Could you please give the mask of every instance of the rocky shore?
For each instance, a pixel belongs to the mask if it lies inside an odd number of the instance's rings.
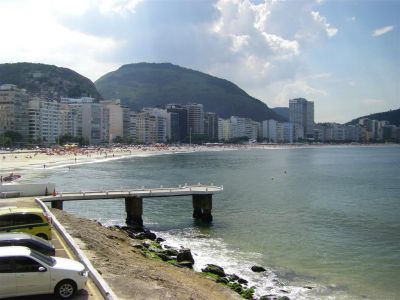
[[[77,242],[95,267],[108,283],[119,298],[124,299],[232,299],[289,300],[288,296],[266,295],[259,298],[254,297],[255,290],[246,280],[235,274],[226,274],[223,268],[213,264],[209,264],[203,268],[201,273],[192,271],[194,260],[190,249],[170,247],[166,241],[147,230],[141,231],[136,231],[128,227],[113,226],[109,228],[103,226],[98,222],[76,217],[63,211],[53,209],[52,211]],[[266,271],[262,266],[253,266],[251,271],[256,272]]]

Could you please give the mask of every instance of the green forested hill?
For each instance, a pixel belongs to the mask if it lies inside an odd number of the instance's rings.
[[[358,123],[360,119],[365,118],[376,120],[384,120],[389,121],[390,124],[400,126],[400,107],[399,109],[378,113],[373,114],[357,118],[347,123],[348,124],[356,124]]]
[[[226,118],[232,116],[248,117],[258,121],[269,119],[282,120],[284,119],[274,112],[264,103],[250,96],[244,91],[231,82],[196,71],[167,63],[139,63],[120,66],[118,70],[109,73],[103,76],[95,82],[96,87],[104,98],[119,98],[124,105],[129,107],[134,110],[139,110],[144,107],[149,106],[164,106],[170,103],[180,104],[195,103],[200,103],[204,105],[205,111],[216,112],[222,117]]]
[[[24,88],[33,93],[40,93],[55,97],[74,97],[89,96],[98,99],[102,98],[101,97],[92,81],[74,71],[67,68],[63,68],[52,65],[32,63],[9,63],[5,64],[0,64],[0,84],[15,84],[20,88]]]

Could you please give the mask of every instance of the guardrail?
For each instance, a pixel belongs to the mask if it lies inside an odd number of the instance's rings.
[[[41,206],[43,210],[51,216],[53,225],[60,233],[69,246],[70,246],[74,253],[78,258],[85,266],[89,272],[89,275],[97,287],[104,298],[108,300],[117,300],[118,298],[109,286],[102,277],[93,266],[89,260],[84,253],[75,242],[71,236],[65,229],[52,213],[46,205],[39,198],[35,198],[35,201]]]

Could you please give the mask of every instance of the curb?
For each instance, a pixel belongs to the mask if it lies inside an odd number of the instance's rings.
[[[104,298],[108,300],[118,300],[118,297],[114,293],[107,283],[106,283],[102,277],[93,266],[89,260],[83,252],[78,246],[70,235],[56,218],[45,204],[39,198],[35,198],[35,201],[40,205],[43,210],[51,216],[52,220],[52,224],[60,233],[72,250],[82,264],[86,267],[89,272],[89,275]]]

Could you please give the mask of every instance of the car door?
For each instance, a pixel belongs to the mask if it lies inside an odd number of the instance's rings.
[[[48,270],[41,264],[35,260],[29,257],[22,256],[20,257],[15,257],[14,260],[15,266],[16,286],[16,290],[18,295],[25,295],[49,293],[50,292],[50,270]]]
[[[15,295],[16,293],[16,279],[12,263],[12,258],[10,257],[0,257],[0,297],[10,297]]]

